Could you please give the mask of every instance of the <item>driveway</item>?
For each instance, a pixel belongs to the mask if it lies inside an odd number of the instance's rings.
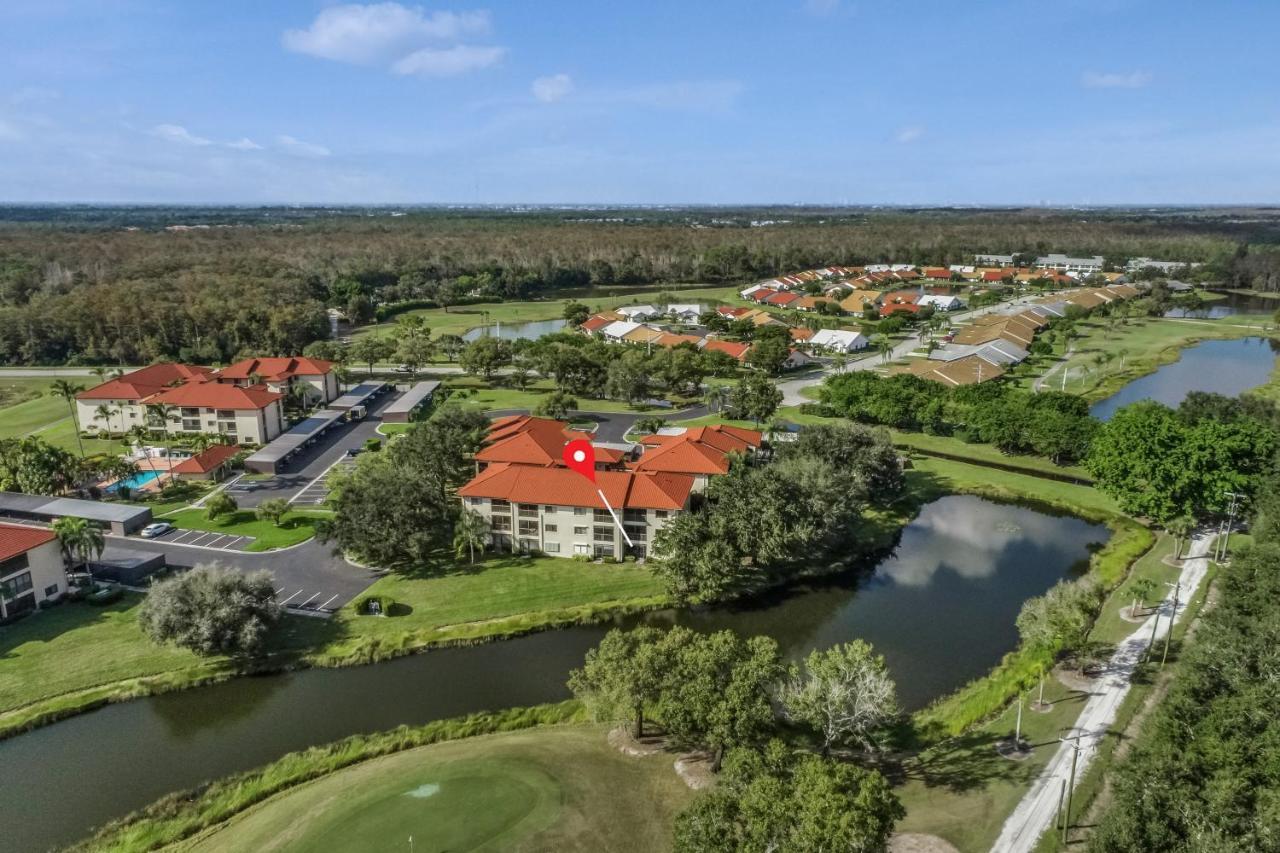
[[[619,444],[628,443],[625,437],[639,419],[657,417],[667,420],[686,420],[702,417],[710,413],[708,409],[703,403],[674,411],[656,410],[649,412],[621,413],[574,410],[569,417],[574,420],[591,420],[597,425],[591,438],[593,442],[605,444]],[[492,418],[516,415],[525,415],[531,413],[526,409],[487,410],[486,415]]]

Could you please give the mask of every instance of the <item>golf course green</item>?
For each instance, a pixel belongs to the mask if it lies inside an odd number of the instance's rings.
[[[608,745],[603,727],[564,726],[477,737],[427,746],[365,762],[282,793],[180,846],[192,851],[411,851],[415,853],[512,850],[617,851],[668,849],[672,818],[692,794],[673,772],[671,756],[627,757]]]

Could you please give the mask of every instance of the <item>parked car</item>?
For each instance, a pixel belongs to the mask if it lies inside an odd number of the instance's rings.
[[[355,457],[360,454],[362,448],[358,447],[347,448],[346,453],[346,457]]]
[[[174,525],[168,522],[155,522],[144,527],[141,532],[142,538],[155,538],[176,529]]]
[[[393,369],[393,372],[400,374],[410,374],[414,371],[412,369],[409,365],[403,364]]]

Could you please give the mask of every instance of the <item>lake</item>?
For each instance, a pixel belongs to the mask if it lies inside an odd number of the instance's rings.
[[[1095,403],[1091,408],[1091,414],[1106,421],[1122,406],[1149,399],[1175,408],[1191,391],[1205,391],[1234,396],[1267,382],[1274,367],[1278,344],[1267,338],[1251,337],[1242,339],[1205,341],[1183,349],[1178,361],[1162,366],[1153,373],[1133,380],[1112,396]]]
[[[611,625],[599,625],[552,631],[485,645],[437,650],[380,664],[250,678],[114,705],[0,742],[0,850],[28,851],[71,842],[99,824],[147,804],[166,793],[264,764],[290,751],[348,736],[474,712],[564,699],[566,677]],[[762,596],[743,604],[688,611],[664,611],[616,621],[618,625],[683,623],[700,630],[726,629],[774,637],[789,660],[852,638],[866,639],[885,655],[907,710],[916,709],[990,670],[1018,642],[1014,621],[1023,601],[1083,568],[1091,547],[1110,535],[1104,526],[968,496],[949,496],[930,502],[904,531],[893,553],[868,569]]]
[[[470,329],[462,336],[464,341],[470,342],[486,335],[498,337],[504,340],[514,340],[523,339],[536,340],[545,335],[562,331],[568,326],[568,321],[563,319],[546,320],[506,324],[493,324]]]

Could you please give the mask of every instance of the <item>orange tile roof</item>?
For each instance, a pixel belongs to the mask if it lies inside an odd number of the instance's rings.
[[[716,351],[723,352],[740,361],[744,360],[751,347],[751,344],[713,339],[707,339],[703,347],[703,351]]]
[[[209,381],[193,381],[176,387],[165,389],[147,398],[142,402],[178,406],[236,410],[259,410],[282,398],[283,394],[271,391],[264,385],[239,386]]]
[[[460,496],[505,500],[516,503],[579,507],[606,508],[596,491],[603,491],[614,509],[646,509],[679,510],[685,507],[693,486],[693,477],[669,473],[644,474],[627,471],[596,471],[596,483],[567,468],[546,468],[515,464],[497,464],[490,466],[457,491]]]
[[[779,292],[768,296],[761,300],[763,303],[783,307],[791,305],[802,298],[796,294],[788,292]]]
[[[281,381],[296,376],[318,376],[331,372],[334,366],[332,362],[304,357],[271,357],[244,359],[218,371],[215,378],[228,380],[247,379],[254,374],[268,381]]]
[[[614,319],[601,315],[595,315],[590,317],[580,325],[580,329],[589,332],[595,332],[600,330],[614,322]]]
[[[742,453],[761,445],[762,436],[759,432],[721,425],[692,428],[681,434],[670,436],[656,435],[644,437],[641,443],[653,449],[646,452],[630,466],[634,471],[660,471],[686,474],[709,475],[726,473],[729,468],[728,454],[733,452]]]
[[[924,270],[924,277],[928,278],[949,280],[952,274],[950,268],[929,268]]]
[[[562,453],[564,445],[572,438],[566,434],[567,426],[564,422],[527,416],[519,416],[491,427],[487,445],[475,455],[477,461],[488,463],[517,463],[526,465],[547,466],[562,465]]]
[[[5,524],[0,524],[0,562],[27,552],[41,545],[54,541],[57,537],[52,531],[47,529]]]
[[[206,376],[213,372],[211,368],[177,363],[161,363],[148,366],[100,384],[77,394],[76,399],[141,400],[171,385]]]
[[[810,340],[814,334],[814,330],[806,328],[796,327],[790,329],[790,335],[793,341],[802,342]]]
[[[203,474],[214,470],[232,458],[239,452],[240,448],[234,445],[213,445],[207,449],[177,464],[170,469],[173,472],[181,474]]]
[[[664,332],[661,336],[652,342],[663,347],[674,347],[684,343],[699,344],[703,339],[696,335],[683,335]]]

